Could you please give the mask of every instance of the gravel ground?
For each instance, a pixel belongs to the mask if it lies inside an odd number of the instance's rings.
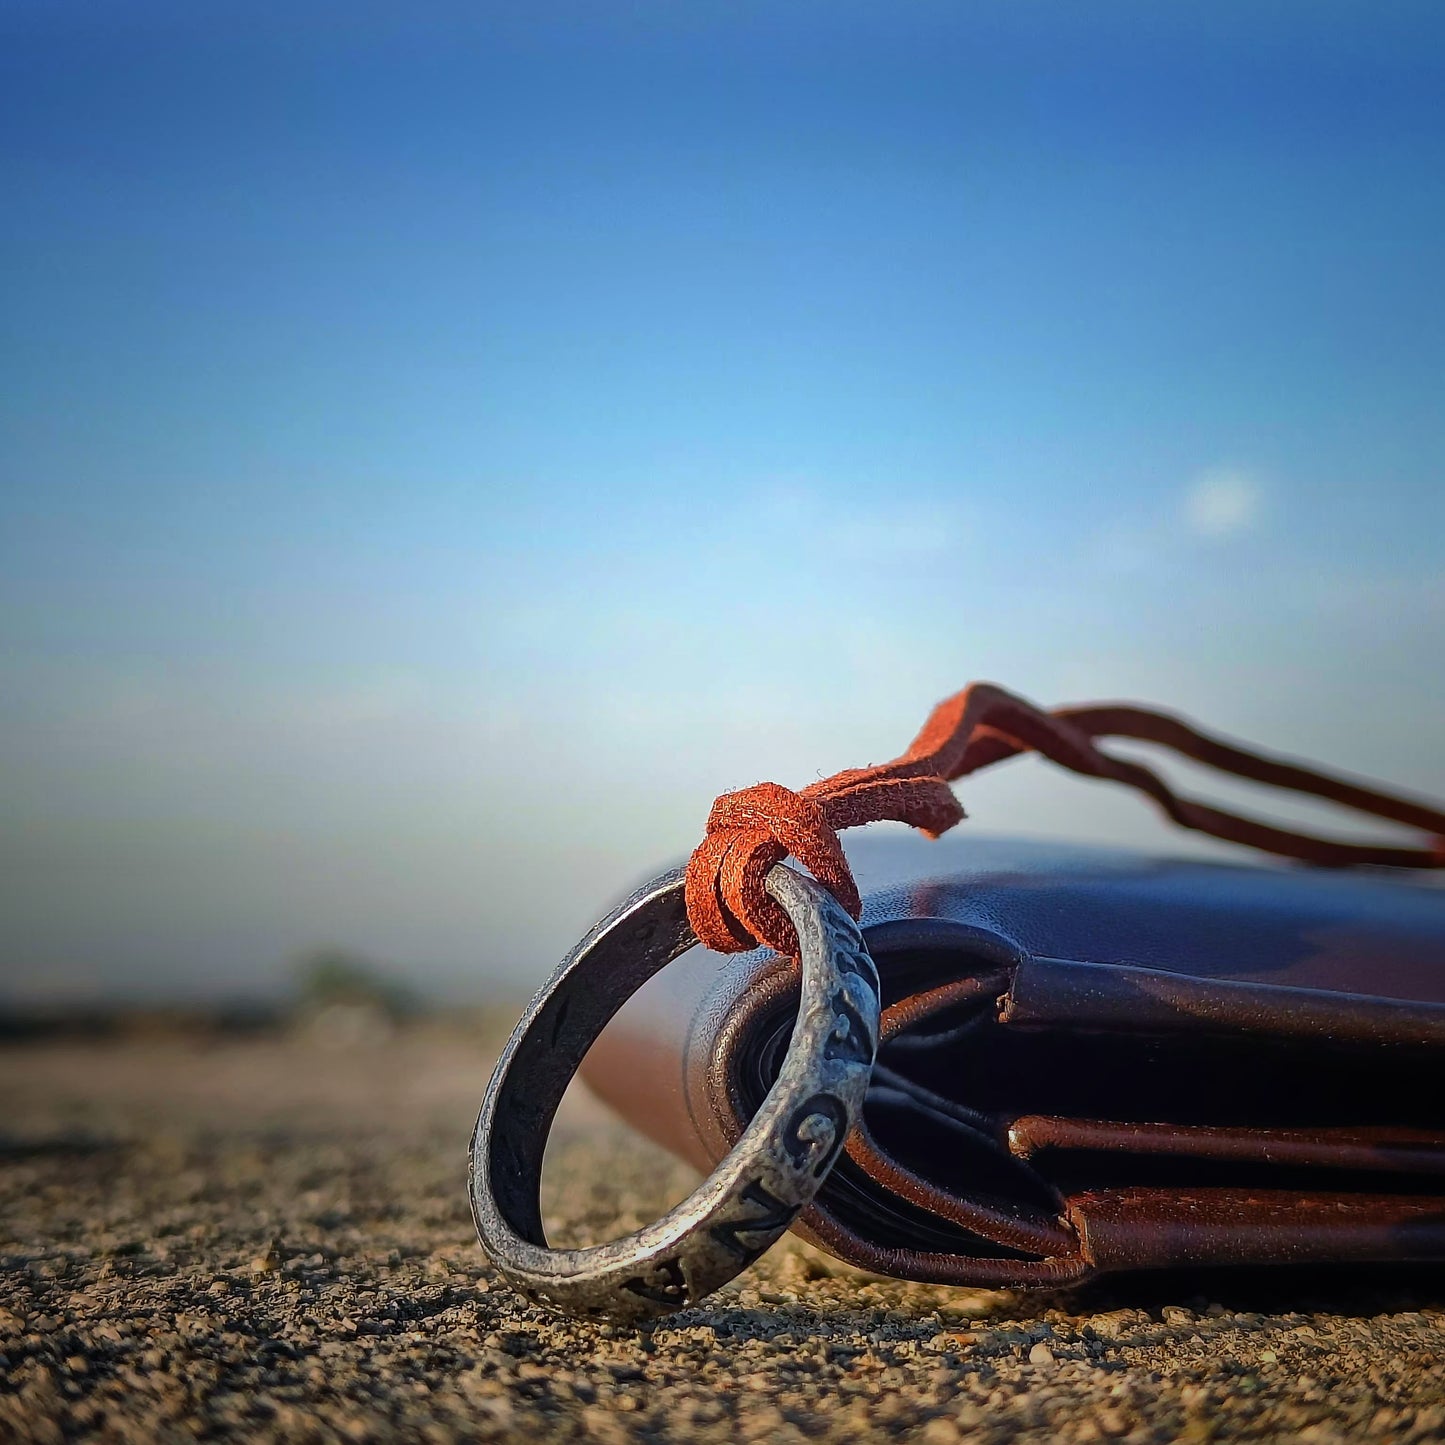
[[[795,1242],[784,1243],[716,1299],[645,1334],[557,1321],[520,1302],[490,1274],[473,1238],[462,1185],[464,1144],[487,1074],[488,1050],[460,1030],[415,1029],[385,1041],[342,1048],[303,1038],[219,1042],[156,1037],[87,1045],[36,1044],[0,1049],[0,1440],[92,1439],[746,1441],[896,1439],[946,1445],[959,1441],[1443,1440],[1445,1428],[1445,1273],[1419,1270],[1340,1277],[1251,1275],[1136,1280],[1057,1295],[951,1290],[863,1278]],[[580,1097],[568,1099],[549,1160],[548,1214],[555,1237],[576,1241],[631,1229],[687,1190],[690,1176]]]

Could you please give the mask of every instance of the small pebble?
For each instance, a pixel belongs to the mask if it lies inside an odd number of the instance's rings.
[[[955,1445],[963,1439],[963,1434],[955,1423],[943,1417],[936,1417],[926,1423],[918,1433],[917,1438],[921,1445]]]
[[[252,1273],[259,1274],[275,1272],[280,1268],[282,1262],[279,1247],[279,1242],[273,1241],[263,1254],[251,1260],[250,1267]]]

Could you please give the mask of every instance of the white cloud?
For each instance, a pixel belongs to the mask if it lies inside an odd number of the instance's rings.
[[[1204,472],[1190,486],[1184,498],[1184,515],[1187,526],[1195,536],[1211,540],[1222,539],[1254,528],[1258,523],[1262,508],[1262,492],[1256,481],[1246,472],[1232,468],[1217,467]]]

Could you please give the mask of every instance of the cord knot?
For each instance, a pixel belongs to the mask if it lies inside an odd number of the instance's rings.
[[[778,783],[764,782],[716,798],[708,817],[704,839],[692,855],[686,873],[685,897],[691,924],[702,945],[719,952],[737,952],[765,944],[782,955],[797,957],[797,933],[781,906],[765,891],[764,880],[770,869],[789,855],[796,859],[856,918],[861,910],[859,894],[837,836],[819,803]]]
[[[684,896],[690,923],[702,945],[730,954],[765,944],[785,956],[798,957],[797,931],[763,885],[769,870],[791,854],[857,919],[862,911],[859,892],[836,834],[841,830],[887,820],[901,822],[935,839],[965,817],[949,783],[1020,754],[1035,752],[1081,776],[1120,782],[1148,797],[1172,822],[1216,838],[1324,866],[1390,866],[1416,869],[1445,868],[1445,809],[1390,793],[1211,737],[1176,716],[1131,704],[1103,703],[1046,710],[992,684],[975,683],[937,705],[906,752],[889,763],[838,772],[797,792],[769,781],[718,797],[709,815],[705,837],[688,862]],[[1312,796],[1427,833],[1426,846],[1356,843],[1295,832],[1178,795],[1152,769],[1098,747],[1098,738],[1119,737],[1161,746],[1226,774]]]

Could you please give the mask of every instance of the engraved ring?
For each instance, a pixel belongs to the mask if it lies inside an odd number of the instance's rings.
[[[469,1150],[469,1181],[473,1215],[481,1244],[503,1278],[529,1299],[564,1313],[635,1323],[689,1306],[731,1279],[765,1251],[818,1192],[858,1117],[876,1051],[879,1005],[878,976],[858,928],[832,896],[810,878],[777,864],[765,884],[797,929],[802,964],[799,1014],[778,1077],[732,1150],[690,1196],[654,1223],[618,1241],[580,1249],[550,1249],[543,1230],[539,1194],[545,1140],[563,1093],[592,1043],[619,1008],[645,981],[698,941],[686,920],[681,871],[664,874],[619,906],[577,945],[534,999],[503,1050],[484,1098]]]

